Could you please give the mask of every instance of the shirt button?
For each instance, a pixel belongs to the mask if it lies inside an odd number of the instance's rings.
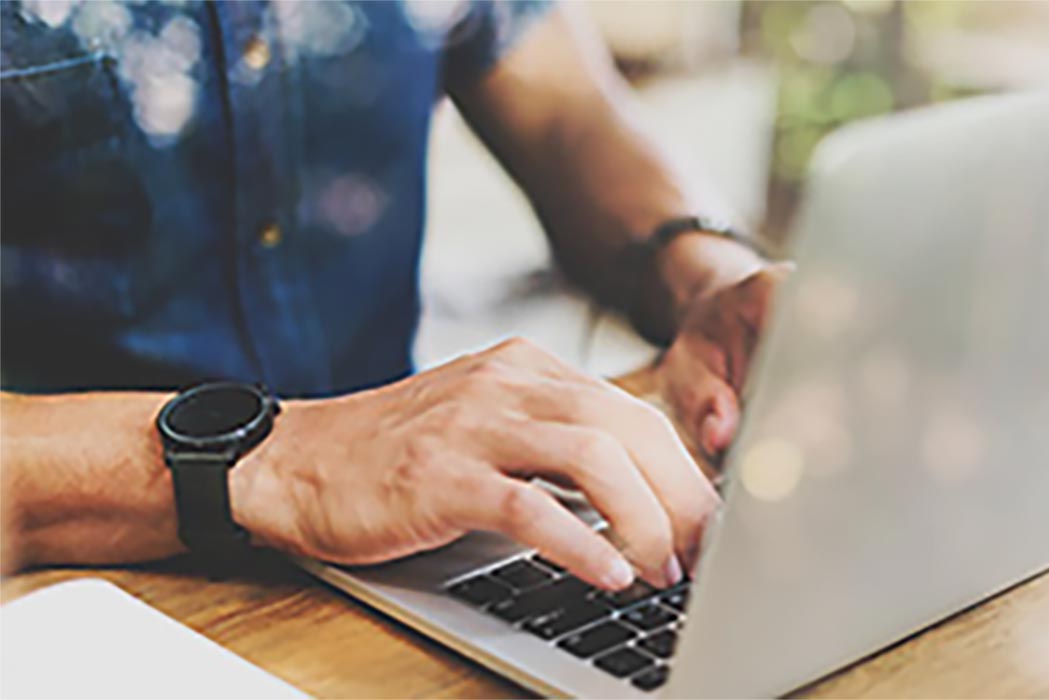
[[[258,71],[263,69],[269,62],[271,58],[271,52],[267,43],[259,37],[255,36],[246,44],[243,54],[243,59],[246,65],[252,69]]]
[[[263,228],[259,236],[259,240],[262,246],[266,248],[273,248],[277,246],[281,243],[283,236],[281,229],[275,224],[271,224]]]

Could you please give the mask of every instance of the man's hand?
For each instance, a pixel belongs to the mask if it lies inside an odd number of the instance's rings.
[[[526,342],[515,340],[376,390],[324,401],[288,402],[271,436],[231,472],[231,500],[235,519],[262,542],[300,554],[341,563],[377,562],[440,546],[476,529],[505,533],[598,586],[619,590],[632,581],[632,564],[648,582],[660,587],[674,584],[696,557],[702,530],[718,499],[663,415],[607,383],[587,377]],[[579,487],[625,543],[622,554],[529,479],[535,475]]]
[[[729,446],[737,430],[740,412],[739,399],[755,347],[764,328],[775,288],[794,267],[788,263],[777,263],[760,268],[740,281],[706,289],[686,304],[675,340],[660,360],[657,375],[662,395],[674,409],[678,422],[706,457],[714,458]]]

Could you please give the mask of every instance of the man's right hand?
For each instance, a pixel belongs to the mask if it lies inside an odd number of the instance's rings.
[[[287,402],[271,436],[232,470],[230,484],[234,518],[261,542],[294,553],[348,565],[378,562],[447,544],[473,529],[501,532],[536,550],[594,585],[617,590],[630,584],[634,567],[646,581],[660,587],[674,584],[696,559],[703,527],[719,498],[689,456],[668,420],[661,413],[609,384],[580,373],[527,342],[514,340],[379,389],[321,401]],[[620,552],[543,490],[529,481],[535,475],[582,490],[624,543]]]

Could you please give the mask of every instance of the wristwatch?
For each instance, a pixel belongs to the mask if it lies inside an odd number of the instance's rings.
[[[642,243],[653,256],[682,234],[691,233],[712,235],[731,240],[751,250],[766,260],[772,260],[776,257],[755,237],[745,234],[725,220],[703,215],[693,215],[667,220],[660,224]]]
[[[260,443],[271,431],[280,409],[279,403],[263,386],[231,382],[206,382],[183,390],[162,408],[156,419],[156,426],[162,440],[165,462],[171,473],[178,519],[178,537],[191,551],[215,554],[245,547],[249,534],[233,520],[229,499],[228,474],[242,456]]]
[[[674,338],[668,330],[672,324],[670,318],[653,318],[645,313],[642,295],[647,276],[655,274],[654,263],[658,255],[677,238],[686,234],[712,235],[733,241],[751,250],[764,260],[771,260],[775,257],[755,238],[742,233],[726,221],[712,217],[700,215],[690,215],[670,219],[661,223],[645,238],[628,245],[624,251],[622,274],[625,301],[624,310],[634,325],[645,338],[657,345],[668,346]]]

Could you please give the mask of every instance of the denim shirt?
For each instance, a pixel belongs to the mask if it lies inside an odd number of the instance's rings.
[[[6,389],[53,392],[82,388],[172,387],[210,377],[264,382],[281,395],[324,396],[383,383],[411,372],[410,349],[418,314],[418,263],[423,225],[427,139],[432,109],[450,83],[477,79],[541,12],[542,2],[183,2],[26,0],[2,3],[2,308],[2,380]]]

